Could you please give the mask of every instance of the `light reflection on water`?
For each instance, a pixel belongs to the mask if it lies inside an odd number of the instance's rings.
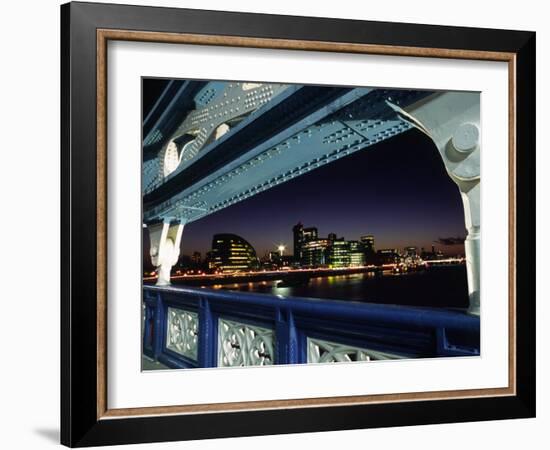
[[[253,282],[225,285],[216,284],[209,288],[264,293],[287,297],[305,297],[322,298],[391,304],[397,304],[425,306],[466,307],[468,302],[466,271],[464,266],[452,266],[434,270],[401,274],[385,273],[381,276],[377,276],[373,273],[362,273],[311,278],[307,284],[292,286],[277,286],[281,280]]]

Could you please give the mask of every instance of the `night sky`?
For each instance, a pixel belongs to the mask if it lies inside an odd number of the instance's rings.
[[[411,130],[310,172],[185,226],[182,241],[182,254],[189,255],[198,250],[203,255],[211,248],[212,236],[217,233],[233,233],[241,236],[252,244],[260,257],[280,244],[286,245],[288,255],[292,252],[292,226],[301,221],[305,227],[316,226],[321,238],[332,232],[349,240],[357,240],[364,234],[374,234],[376,248],[415,246],[430,249],[432,245],[449,255],[464,254],[463,244],[443,245],[447,242],[465,237],[463,209],[458,187],[448,178],[443,164],[432,141],[418,130]],[[157,80],[144,80],[143,93],[143,111],[145,115],[161,91],[165,82]],[[149,249],[143,248],[146,255]]]

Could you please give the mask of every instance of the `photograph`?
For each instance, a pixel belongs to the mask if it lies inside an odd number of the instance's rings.
[[[142,370],[256,366],[286,364],[355,363],[415,358],[480,357],[480,155],[480,92],[417,90],[395,87],[290,84],[260,81],[177,79],[141,77],[142,139]]]
[[[464,0],[447,8],[439,1],[339,2],[224,0],[32,0],[2,4],[2,131],[3,301],[2,427],[0,449],[117,448],[132,450],[332,450],[336,449],[491,450],[545,449],[550,441],[550,359],[546,355],[550,332],[543,317],[550,317],[550,204],[549,200],[550,138],[544,133],[546,105],[550,92],[550,31],[544,2],[498,3]]]
[[[532,418],[536,415],[535,254],[542,254],[535,237],[536,34],[527,21],[509,22],[459,9],[454,23],[431,7],[433,15],[384,17],[355,4],[346,9],[253,9],[232,10],[74,2],[60,7],[60,137],[61,147],[60,246],[60,365],[60,442],[70,447],[165,442],[286,435],[310,437],[354,430],[384,436],[375,445],[392,440],[398,427],[402,436],[433,425],[483,422],[484,441],[471,434],[460,446],[493,444],[489,421]],[[24,112],[13,117],[28,117],[26,98],[17,95]],[[50,201],[32,203],[46,210],[51,215]],[[43,184],[28,182],[33,193]]]

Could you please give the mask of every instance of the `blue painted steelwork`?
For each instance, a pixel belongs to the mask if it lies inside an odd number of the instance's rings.
[[[478,356],[480,352],[479,334],[480,328],[479,318],[457,311],[332,300],[275,296],[271,295],[192,288],[143,286],[143,299],[145,306],[145,330],[143,338],[143,350],[145,354],[172,368],[205,367],[217,367],[218,341],[218,318],[273,329],[275,334],[275,364],[294,364],[307,363],[307,338],[319,339],[378,352],[389,353],[404,358],[422,358],[446,356]],[[199,312],[198,351],[198,361],[192,361],[166,348],[166,315],[168,306]]]
[[[352,153],[363,149],[410,129],[410,124],[400,119],[386,101],[404,107],[429,96],[434,92],[410,90],[269,84],[233,83],[208,82],[196,91],[188,88],[189,93],[194,92],[193,98],[183,96],[169,105],[159,104],[158,109],[164,108],[163,117],[145,136],[145,144],[162,130],[163,139],[156,143],[157,156],[143,163],[144,223],[153,223],[160,220],[182,220],[189,223]],[[163,173],[163,159],[169,145],[177,146],[180,160],[173,171]],[[180,124],[171,134],[167,133],[178,120]],[[245,91],[246,84],[257,86]],[[188,111],[191,100],[196,108]],[[218,133],[218,127],[226,127]]]
[[[143,125],[143,133],[144,137],[143,146],[143,155],[145,161],[151,159],[166,143],[180,124],[181,117],[187,115],[195,106],[193,99],[194,96],[207,82],[195,81],[171,80],[157,101],[148,115],[144,118]]]

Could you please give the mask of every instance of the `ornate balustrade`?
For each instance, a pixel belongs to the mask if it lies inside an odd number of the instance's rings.
[[[479,317],[469,315],[464,312],[333,300],[301,298],[193,288],[143,286],[143,348],[144,354],[172,368],[243,366],[285,364],[343,362],[406,358],[422,358],[444,356],[479,356]]]

